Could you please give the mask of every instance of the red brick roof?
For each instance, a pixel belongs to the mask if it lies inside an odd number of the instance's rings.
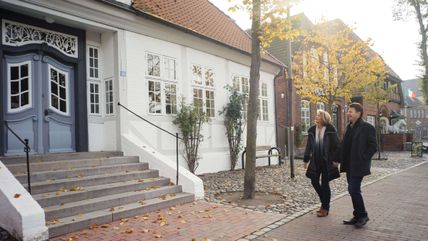
[[[247,53],[251,53],[251,37],[244,31],[229,17],[207,0],[133,0],[133,6],[135,9],[163,20],[185,28],[193,32]],[[269,55],[264,55],[262,58],[278,65],[283,65],[280,61]]]

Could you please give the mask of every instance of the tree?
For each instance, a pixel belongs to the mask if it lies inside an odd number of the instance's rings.
[[[187,105],[182,100],[181,107],[174,119],[173,123],[178,126],[182,133],[183,137],[183,141],[185,148],[185,156],[189,169],[190,173],[195,173],[198,166],[199,154],[199,148],[200,144],[203,140],[203,136],[201,132],[203,124],[210,121],[206,114],[200,110],[197,106]]]
[[[335,21],[323,23],[316,26],[305,34],[301,48],[294,57],[293,65],[296,75],[294,81],[297,92],[300,96],[313,102],[322,102],[327,104],[327,111],[331,114],[334,101],[341,97],[348,101],[355,92],[362,91],[364,87],[384,78],[384,64],[381,58],[370,49],[371,40],[362,41],[353,33],[352,29],[341,22]]]
[[[234,6],[229,9],[229,11],[235,11],[239,9],[248,11],[252,20],[251,35],[251,56],[250,79],[250,89],[247,113],[247,123],[246,158],[243,199],[250,199],[254,198],[255,192],[255,171],[256,149],[257,127],[258,99],[259,87],[260,69],[261,53],[262,47],[267,47],[273,38],[277,37],[282,40],[294,37],[299,33],[291,30],[291,22],[286,18],[287,10],[292,2],[296,2],[296,0],[236,0]]]
[[[376,82],[365,87],[364,91],[363,92],[364,99],[372,103],[376,104],[377,111],[376,120],[377,125],[376,128],[377,143],[378,151],[378,160],[382,159],[381,158],[381,140],[380,117],[380,108],[390,100],[390,94],[392,94],[393,93],[395,88],[398,88],[396,84],[392,85],[389,85],[386,89],[384,86],[384,79],[378,78],[380,79]]]
[[[393,12],[396,19],[403,19],[409,15],[413,15],[416,19],[418,23],[419,27],[419,32],[421,37],[421,41],[419,45],[420,55],[421,60],[420,65],[424,68],[423,73],[421,77],[422,81],[421,85],[424,98],[426,104],[428,104],[428,59],[427,42],[428,38],[427,34],[428,28],[428,2],[425,0],[396,0],[396,4]]]
[[[242,145],[241,143],[243,130],[244,130],[243,116],[242,112],[244,101],[244,94],[239,93],[238,91],[234,89],[227,85],[226,89],[230,92],[229,101],[220,113],[224,115],[224,123],[226,130],[226,135],[228,140],[229,148],[229,154],[231,165],[230,170],[234,170],[239,157],[239,153],[242,149]]]

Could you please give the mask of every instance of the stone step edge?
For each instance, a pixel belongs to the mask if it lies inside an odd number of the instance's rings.
[[[133,203],[116,207],[117,211],[109,211],[112,209],[105,209],[86,213],[82,216],[78,215],[58,219],[56,223],[51,224],[47,223],[50,238],[58,236],[67,233],[89,228],[93,225],[98,225],[105,224],[125,218],[134,217],[146,213],[154,211],[175,205],[187,203],[194,201],[194,195],[192,194],[180,192],[169,198],[163,201],[161,198],[155,198],[144,201],[144,204],[137,203]],[[55,232],[55,229],[59,229],[65,226],[79,225],[79,223],[84,225],[83,227],[70,229],[70,228],[65,232]],[[135,215],[128,214],[130,213]]]

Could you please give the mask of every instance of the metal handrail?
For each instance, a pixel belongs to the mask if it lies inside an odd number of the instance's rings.
[[[181,141],[182,139],[177,132],[174,134],[162,128],[150,121],[142,117],[133,111],[128,108],[124,106],[119,102],[118,101],[118,105],[139,118],[144,121],[157,128],[174,137],[175,137],[176,141],[176,185],[178,185],[179,173],[179,168],[178,149],[178,142],[179,138]]]
[[[24,151],[26,154],[27,173],[27,176],[28,190],[31,195],[31,187],[30,172],[29,155],[29,153],[31,150],[29,146],[29,141],[28,139],[24,139],[24,140],[15,133],[8,125],[6,121],[4,121],[4,123],[7,129],[23,144],[24,144]]]

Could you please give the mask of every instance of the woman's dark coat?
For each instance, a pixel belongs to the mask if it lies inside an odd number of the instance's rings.
[[[338,168],[333,166],[333,161],[338,162],[340,154],[340,149],[339,147],[340,143],[336,129],[331,124],[327,124],[324,134],[323,141],[323,148],[324,146],[323,155],[323,160],[325,165],[327,165],[328,175],[328,180],[330,181],[339,177],[340,177]],[[306,176],[312,179],[320,176],[317,175],[317,166],[315,162],[314,156],[316,141],[316,126],[309,127],[306,147],[304,155],[304,162],[310,161],[307,169]]]
[[[352,137],[352,143],[349,149],[350,153],[345,153],[347,148],[343,148],[342,151],[340,161],[341,161],[340,170],[342,172],[346,172],[350,176],[355,176],[362,177],[370,174],[371,163],[371,159],[377,150],[376,131],[374,127],[370,124],[366,122],[362,119],[359,119],[355,124]],[[345,135],[343,143],[344,143],[346,138],[350,138],[349,135],[350,127],[348,124]]]

